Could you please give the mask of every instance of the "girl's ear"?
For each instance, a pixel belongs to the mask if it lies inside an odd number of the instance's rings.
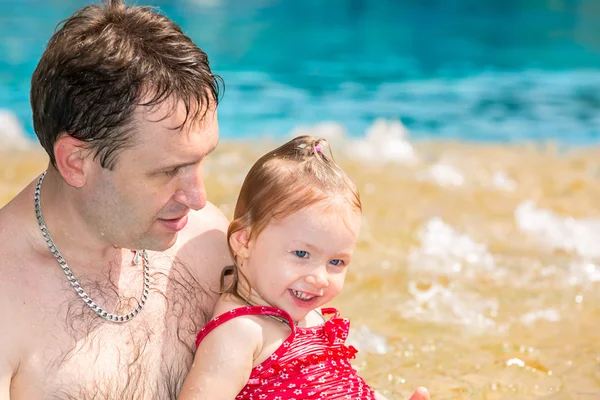
[[[229,239],[229,243],[237,261],[238,257],[239,258],[243,259],[248,257],[248,248],[249,244],[250,228],[246,228],[235,232],[231,234]]]

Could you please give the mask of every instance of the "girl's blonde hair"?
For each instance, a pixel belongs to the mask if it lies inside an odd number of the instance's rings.
[[[351,207],[358,212],[362,211],[361,200],[356,186],[349,177],[335,162],[330,146],[325,139],[308,136],[299,136],[261,157],[251,168],[242,185],[235,209],[233,220],[229,226],[227,236],[228,242],[234,261],[237,257],[231,246],[230,238],[236,232],[249,228],[248,240],[259,235],[273,219],[282,219],[304,208],[328,199],[339,196],[346,199]],[[221,277],[221,292],[230,293],[243,300],[247,300],[238,292],[238,284],[250,284],[239,270],[236,260],[234,265],[225,269]],[[233,274],[233,281],[225,288],[224,279],[227,274]]]

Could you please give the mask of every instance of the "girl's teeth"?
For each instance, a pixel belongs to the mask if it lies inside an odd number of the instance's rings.
[[[292,290],[292,293],[297,297],[300,299],[304,300],[308,300],[314,297],[314,296],[307,295],[301,292],[295,291],[297,290]]]

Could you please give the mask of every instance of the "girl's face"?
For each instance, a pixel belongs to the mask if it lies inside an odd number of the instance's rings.
[[[301,321],[312,310],[329,302],[340,293],[356,245],[361,223],[361,214],[344,201],[332,203],[320,203],[303,209],[285,218],[273,221],[256,237],[252,236],[248,243],[246,255],[240,264],[242,271],[250,282],[253,292],[253,301],[262,304],[269,305],[283,309],[289,313],[294,321]]]

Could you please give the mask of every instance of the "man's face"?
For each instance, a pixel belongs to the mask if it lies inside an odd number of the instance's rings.
[[[180,103],[172,113],[172,104],[167,103],[150,110],[140,108],[135,116],[134,146],[121,152],[118,156],[116,167],[111,171],[100,167],[99,163],[94,163],[83,191],[85,204],[81,205],[86,222],[97,229],[100,239],[118,247],[137,249],[166,250],[175,243],[178,233],[187,224],[187,215],[190,210],[201,210],[206,204],[206,193],[203,179],[204,159],[217,145],[219,135],[216,109],[210,108],[200,122],[188,123],[181,129],[173,129],[181,125],[185,117],[185,109]]]

